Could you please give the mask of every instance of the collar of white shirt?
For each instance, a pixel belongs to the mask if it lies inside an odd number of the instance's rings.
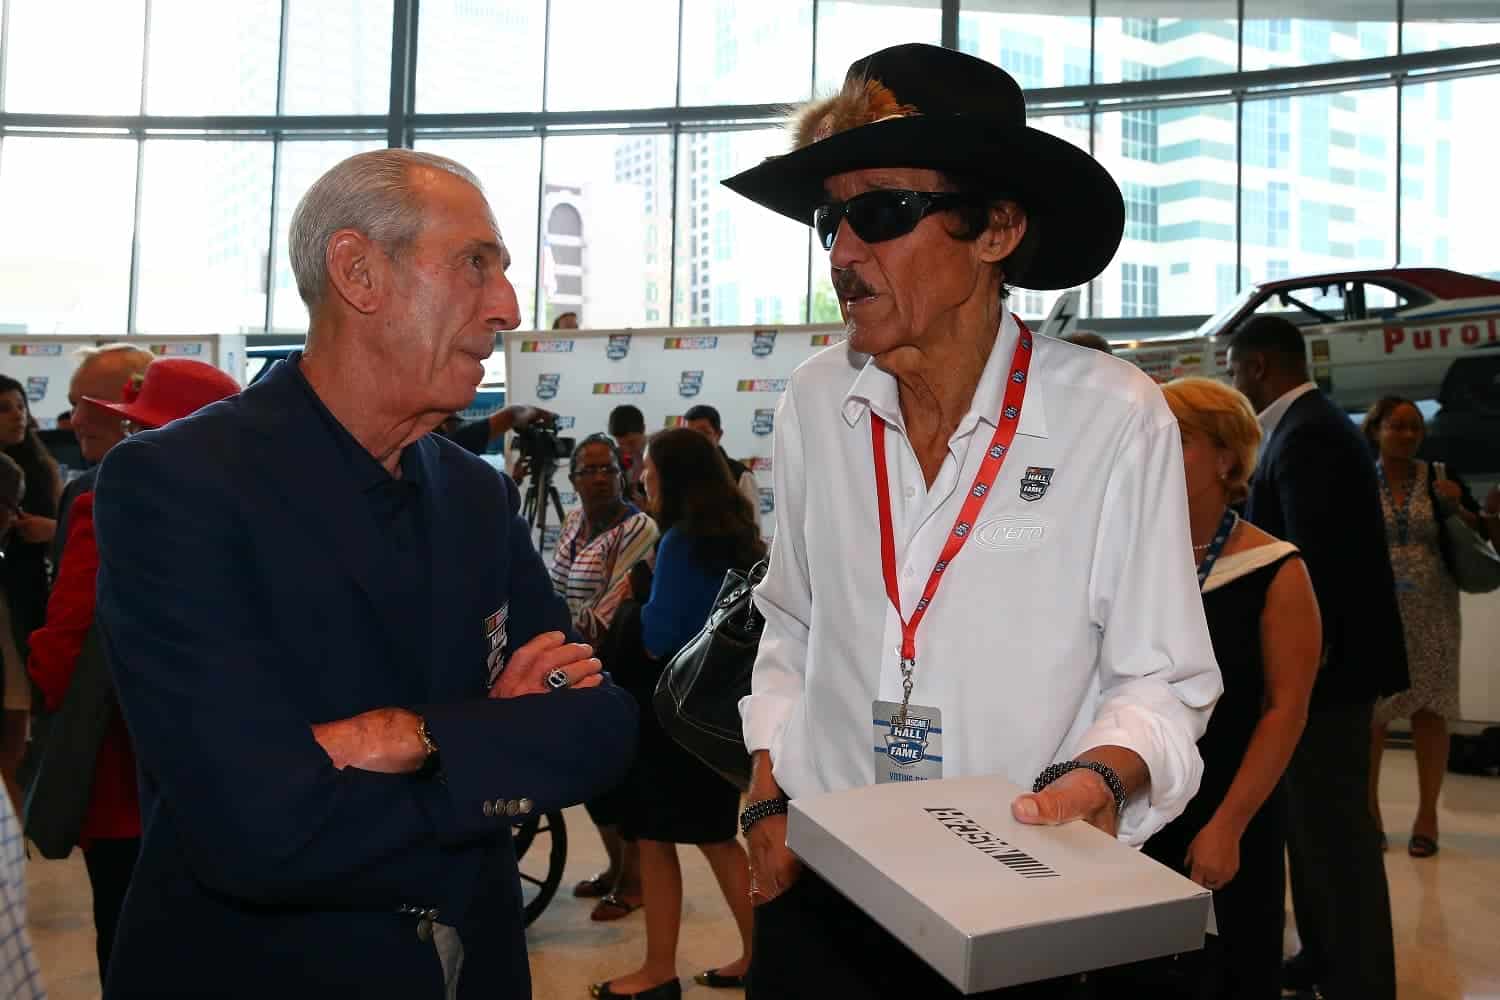
[[[953,435],[956,440],[967,436],[982,422],[992,429],[996,427],[1011,373],[1009,367],[1019,333],[1019,326],[1007,309],[1003,309],[1000,328],[968,408]],[[855,427],[865,411],[872,411],[905,435],[904,421],[900,407],[898,383],[895,377],[879,368],[872,357],[866,363],[843,400],[842,415],[849,427]],[[1041,392],[1027,392],[1017,434],[1040,438],[1047,438],[1047,426]]]
[[[1314,382],[1308,381],[1288,391],[1258,414],[1258,420],[1262,429],[1262,449],[1270,438],[1292,404],[1304,395],[1318,388]]]

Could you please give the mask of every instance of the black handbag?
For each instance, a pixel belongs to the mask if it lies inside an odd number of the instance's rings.
[[[90,628],[62,705],[56,712],[38,714],[33,721],[23,812],[23,831],[46,859],[66,859],[77,844],[90,801],[98,755],[106,730],[118,708],[97,625]]]
[[[1434,462],[1435,475],[1428,479],[1429,494],[1435,515],[1439,521],[1439,548],[1445,566],[1462,592],[1473,594],[1488,594],[1500,588],[1500,555],[1489,539],[1472,528],[1455,513],[1443,514],[1444,508],[1434,486],[1437,478],[1448,478],[1443,463]]]
[[[730,569],[703,629],[676,654],[661,673],[654,693],[654,707],[664,729],[676,742],[744,792],[750,785],[751,761],[743,739],[739,703],[751,690],[751,674],[765,621],[753,604],[753,590],[767,572],[764,560],[746,573]]]

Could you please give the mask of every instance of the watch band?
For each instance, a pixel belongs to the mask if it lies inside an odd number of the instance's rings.
[[[1103,779],[1114,797],[1117,816],[1122,815],[1125,809],[1127,798],[1124,786],[1116,772],[1106,765],[1095,761],[1085,761],[1071,760],[1052,764],[1044,769],[1035,780],[1032,793],[1039,793],[1046,787],[1071,771],[1082,769],[1091,770]]]
[[[789,801],[784,795],[774,798],[761,800],[754,802],[747,806],[740,816],[740,825],[742,834],[747,836],[753,826],[762,820],[777,815],[785,815],[788,811]]]

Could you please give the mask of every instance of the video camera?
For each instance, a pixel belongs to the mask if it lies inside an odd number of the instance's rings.
[[[516,447],[531,468],[550,466],[570,457],[574,450],[576,442],[574,438],[559,436],[554,422],[536,421],[525,428],[515,430]]]

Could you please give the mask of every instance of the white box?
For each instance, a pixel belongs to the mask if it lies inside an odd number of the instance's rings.
[[[1056,827],[1028,827],[1013,820],[1009,806],[1021,790],[1001,778],[983,777],[879,785],[792,801],[788,825],[788,845],[803,861],[966,994],[1195,950],[1202,947],[1212,901],[1209,891],[1082,822]]]

